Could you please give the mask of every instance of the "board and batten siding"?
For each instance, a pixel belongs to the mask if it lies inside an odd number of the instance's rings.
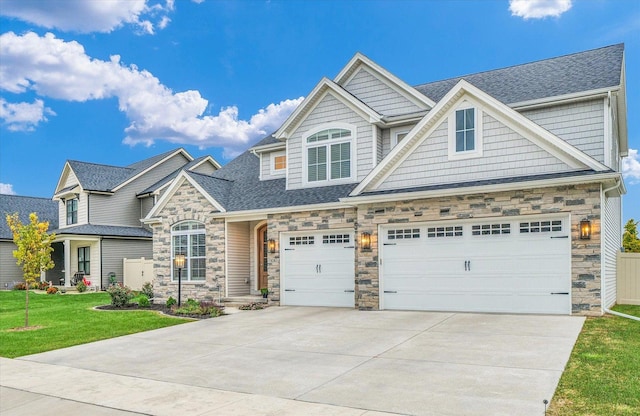
[[[171,158],[120,189],[111,195],[92,194],[89,202],[90,208],[90,223],[96,225],[110,225],[140,227],[141,212],[140,201],[136,196],[137,193],[142,191],[165,177],[186,164],[189,161],[181,154],[177,154]]]
[[[570,167],[487,114],[483,113],[483,156],[479,157],[459,160],[448,160],[448,128],[446,119],[377,189],[384,190],[462,182],[569,171]]]
[[[227,229],[226,241],[227,253],[227,296],[231,297],[236,296],[250,295],[250,231],[248,222],[227,222]]]
[[[521,114],[600,162],[604,164],[604,102],[602,98],[592,100],[522,111]]]
[[[411,113],[423,110],[397,91],[386,84],[364,68],[360,68],[344,87],[348,91],[380,114],[387,115],[395,115]]]
[[[604,196],[604,208],[602,212],[603,216],[602,223],[604,227],[603,237],[604,239],[604,250],[602,254],[603,272],[603,277],[605,290],[603,306],[607,308],[612,306],[616,303],[617,289],[617,253],[620,251],[622,234],[621,229],[621,197],[609,197]]]
[[[14,284],[23,281],[22,269],[16,264],[16,260],[13,256],[13,252],[16,248],[15,244],[11,241],[0,241],[0,289],[12,289]]]
[[[109,284],[109,274],[112,272],[116,274],[116,278],[119,283],[123,283],[123,259],[126,258],[130,259],[137,258],[153,259],[153,246],[151,238],[147,240],[137,239],[126,239],[104,238],[102,241],[102,268],[101,277],[102,287],[107,287]],[[148,282],[152,282],[155,276],[149,276]]]
[[[356,158],[356,177],[353,182],[360,181],[373,169],[373,145],[371,124],[337,99],[332,94],[328,93],[309,114],[288,140],[287,146],[288,150],[288,174],[287,183],[288,189],[297,189],[305,187],[303,177],[306,173],[304,162],[303,149],[306,149],[304,142],[307,132],[319,126],[324,126],[331,128],[332,123],[347,123],[355,127],[356,131],[351,133],[356,135],[355,148],[352,148],[351,156]]]

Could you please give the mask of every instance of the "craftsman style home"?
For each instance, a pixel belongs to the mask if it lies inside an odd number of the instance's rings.
[[[153,228],[154,290],[159,300],[178,295],[178,273],[173,261],[175,254],[187,256],[181,273],[183,297],[247,296],[267,287],[271,303],[283,305],[319,305],[365,309],[455,311],[597,315],[616,301],[616,254],[621,244],[621,195],[626,192],[620,172],[621,158],[627,154],[624,46],[617,45],[501,69],[411,86],[358,52],[334,79],[323,78],[277,131],[214,173],[180,170],[143,221]],[[68,204],[75,191],[64,175],[56,195]]]
[[[179,148],[124,167],[97,164],[70,160],[65,163],[53,197],[57,204],[57,221],[59,228],[54,230],[56,237],[53,247],[54,269],[47,271],[46,280],[54,283],[69,286],[73,285],[73,276],[85,275],[94,287],[104,288],[109,284],[111,275],[119,282],[123,283],[123,258],[152,258],[152,231],[140,222],[176,176],[182,171],[212,174],[220,165],[209,156],[194,159],[188,152]]]

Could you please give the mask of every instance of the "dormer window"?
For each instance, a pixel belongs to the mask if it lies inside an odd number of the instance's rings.
[[[351,178],[352,174],[352,132],[350,129],[338,128],[332,128],[319,131],[311,135],[306,138],[306,158],[307,174],[306,178],[308,183],[320,183],[326,181],[337,181]]]
[[[462,159],[482,156],[482,126],[481,109],[466,105],[455,110],[449,117],[449,159]]]
[[[74,198],[72,199],[66,200],[67,225],[72,225],[77,223],[78,221],[78,198]]]
[[[286,154],[283,150],[278,152],[271,153],[270,171],[272,175],[277,175],[286,173]]]

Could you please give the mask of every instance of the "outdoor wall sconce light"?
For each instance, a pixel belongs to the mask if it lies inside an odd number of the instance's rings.
[[[178,271],[178,306],[181,306],[181,271],[184,267],[186,262],[186,259],[184,254],[176,254],[174,257],[174,264]]]
[[[371,234],[367,232],[362,232],[360,238],[360,242],[361,250],[364,251],[370,251],[371,249]]]
[[[276,253],[277,247],[276,240],[274,239],[269,239],[267,243],[269,253],[274,254],[272,253]]]
[[[581,240],[587,240],[591,239],[591,235],[592,231],[591,221],[587,219],[584,219],[580,221],[579,235]]]

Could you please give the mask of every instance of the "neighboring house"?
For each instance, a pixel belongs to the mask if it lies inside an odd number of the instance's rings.
[[[89,276],[93,283],[103,288],[109,284],[109,276],[114,273],[118,282],[123,282],[123,258],[152,258],[152,232],[139,221],[145,217],[171,181],[182,171],[204,174],[211,174],[221,166],[209,156],[195,159],[181,148],[123,167],[104,165],[69,160],[65,164],[52,198],[58,203],[59,229],[55,230],[57,237],[54,243],[54,252],[62,261],[56,262],[56,267],[47,273],[47,279],[69,286],[75,273],[82,272]]]
[[[177,272],[173,266],[174,254],[186,254],[187,262],[182,274],[182,296],[199,298],[256,294],[261,287],[269,287],[271,303],[283,305],[312,305],[354,307],[367,310],[388,309],[597,315],[616,301],[616,255],[621,243],[621,195],[626,192],[620,172],[621,158],[628,153],[623,48],[621,44],[570,55],[411,87],[361,54],[356,54],[333,80],[323,78],[277,131],[211,175],[182,170],[143,221],[152,226],[156,298],[177,297]]]
[[[6,221],[6,214],[18,213],[20,220],[23,224],[29,222],[29,214],[35,212],[38,216],[39,221],[49,221],[49,232],[58,227],[58,207],[57,203],[47,198],[40,198],[0,194],[0,241],[0,289],[11,289],[15,283],[23,281],[23,273],[21,268],[16,264],[17,260],[13,255],[13,251],[17,249],[13,241],[13,235]]]

